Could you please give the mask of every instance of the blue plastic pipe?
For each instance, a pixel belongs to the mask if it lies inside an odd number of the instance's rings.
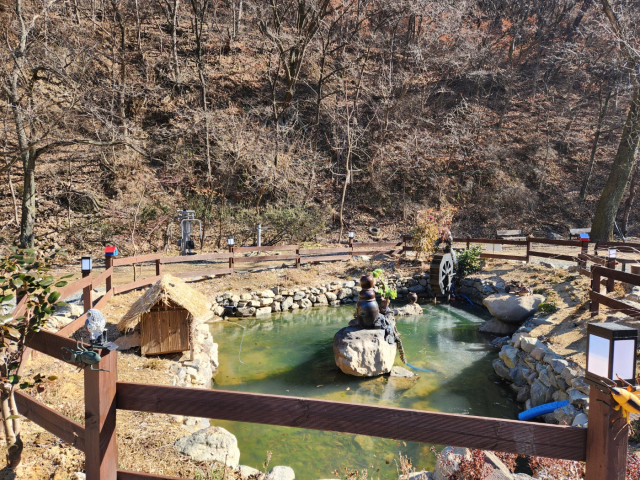
[[[518,415],[519,420],[526,421],[540,416],[549,413],[551,413],[555,410],[569,404],[568,399],[563,401],[553,402],[537,406],[529,409],[522,412]]]

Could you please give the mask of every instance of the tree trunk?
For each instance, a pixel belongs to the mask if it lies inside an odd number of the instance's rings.
[[[625,203],[623,214],[622,227],[621,229],[624,236],[627,236],[628,230],[628,222],[632,206],[636,196],[637,190],[637,185],[640,178],[640,167],[636,161],[636,167],[629,188],[629,195]]]
[[[178,18],[179,4],[179,0],[174,1],[174,6],[172,22],[172,47],[173,55],[175,66],[175,82],[180,84],[180,71],[178,54],[177,47],[177,36]]]
[[[596,208],[592,225],[591,236],[594,241],[606,241],[612,239],[615,219],[622,198],[626,189],[633,166],[640,136],[640,83],[636,80],[632,99],[618,149],[608,178]]]
[[[34,244],[34,228],[36,216],[36,204],[35,200],[36,196],[35,171],[35,149],[29,149],[23,156],[23,165],[24,179],[21,223],[20,242],[21,247],[26,248],[33,248]]]
[[[609,90],[605,99],[604,104],[601,109],[597,124],[588,167],[580,193],[580,200],[584,202],[588,185],[592,171],[600,135],[602,126],[613,90]]]

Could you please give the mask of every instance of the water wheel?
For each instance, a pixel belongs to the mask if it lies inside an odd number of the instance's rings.
[[[430,273],[429,280],[432,290],[436,296],[441,295],[449,296],[453,279],[455,272],[454,262],[451,254],[439,252],[433,255],[430,267]]]

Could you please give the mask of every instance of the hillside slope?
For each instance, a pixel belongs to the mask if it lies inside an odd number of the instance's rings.
[[[14,7],[20,2],[24,17],[34,25],[27,35],[28,49],[19,80],[20,106],[29,119],[29,144],[43,150],[36,163],[37,240],[91,251],[113,242],[125,253],[159,250],[167,243],[168,226],[177,208],[194,208],[205,226],[205,248],[220,247],[229,235],[251,243],[258,221],[271,228],[264,236],[289,241],[337,241],[343,204],[343,233],[354,228],[363,240],[370,226],[380,227],[382,237],[394,237],[411,229],[416,211],[424,207],[456,206],[454,234],[493,235],[498,228],[522,228],[526,233],[567,235],[569,227],[587,227],[616,150],[627,110],[632,80],[601,15],[589,2],[578,4],[571,0],[530,2],[386,1],[253,1],[167,0],[150,2],[78,0],[45,8],[33,0],[4,0],[0,6],[2,78],[6,86],[16,59],[11,55],[21,30]],[[5,246],[14,242],[19,232],[22,166],[19,160],[10,169],[0,196],[1,241]],[[2,139],[5,162],[16,158],[15,111],[4,93]],[[578,197],[588,166],[599,117],[606,103],[593,170],[584,201]],[[624,4],[625,20],[632,25],[640,10]],[[628,233],[637,234],[637,213],[632,208]]]

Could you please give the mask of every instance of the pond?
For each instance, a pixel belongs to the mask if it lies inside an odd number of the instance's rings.
[[[214,389],[285,395],[453,413],[515,419],[519,410],[505,386],[495,382],[491,363],[497,355],[489,346],[490,339],[477,331],[485,314],[479,308],[467,309],[430,305],[424,307],[424,315],[397,318],[397,328],[401,334],[408,363],[433,372],[416,372],[421,376],[414,382],[385,376],[367,379],[345,375],[335,365],[332,344],[334,334],[352,318],[355,306],[301,310],[269,316],[265,319],[250,319],[215,324],[210,327],[214,338],[219,346],[220,367],[214,381]],[[268,452],[273,452],[269,466],[288,465],[294,469],[297,479],[310,480],[335,477],[333,471],[347,469],[368,470],[368,478],[397,479],[396,461],[399,453],[408,456],[417,470],[433,468],[436,460],[430,445],[348,434],[216,420],[211,424],[222,426],[237,437],[241,454],[240,463],[261,469]],[[395,365],[402,365],[398,355]]]

